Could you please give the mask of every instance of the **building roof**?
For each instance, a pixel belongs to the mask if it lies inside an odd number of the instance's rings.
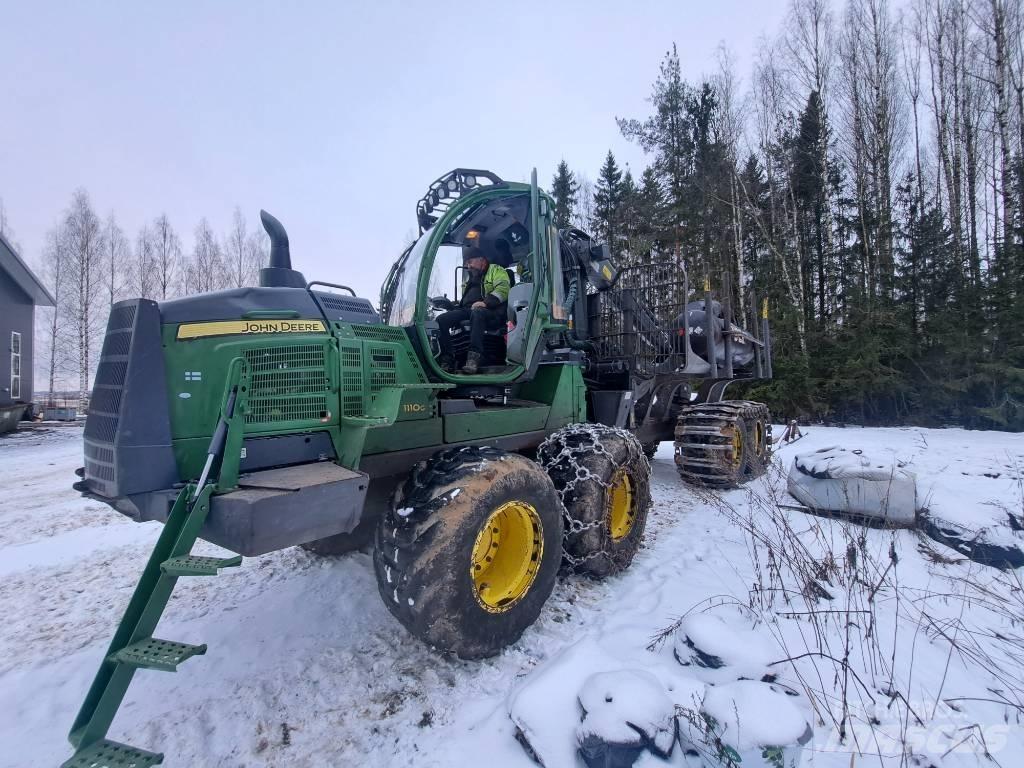
[[[8,241],[0,233],[0,269],[10,275],[16,285],[24,291],[37,306],[55,306],[55,300],[47,289],[22,260]]]

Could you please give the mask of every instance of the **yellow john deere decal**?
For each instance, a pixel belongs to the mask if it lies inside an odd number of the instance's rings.
[[[180,324],[176,337],[178,340],[230,335],[292,333],[326,333],[326,327],[321,320],[249,320],[206,322]]]

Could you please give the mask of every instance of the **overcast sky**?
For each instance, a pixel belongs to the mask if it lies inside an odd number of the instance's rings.
[[[676,42],[685,76],[692,81],[714,70],[715,48],[724,40],[745,80],[758,38],[776,35],[786,0],[563,2],[332,2],[312,3],[200,2],[46,3],[0,0],[4,31],[0,51],[0,187],[10,226],[30,263],[37,265],[44,238],[77,187],[86,187],[101,217],[113,210],[131,239],[142,224],[165,210],[189,249],[197,220],[206,215],[218,232],[226,232],[237,204],[254,228],[261,206],[277,216],[289,231],[294,265],[308,277],[346,283],[374,299],[388,267],[415,226],[414,206],[432,180],[456,166],[487,168],[510,180],[527,180],[534,166],[546,187],[560,157],[593,177],[609,147],[639,174],[644,154],[620,138],[614,117],[646,117],[650,90],[665,52]]]

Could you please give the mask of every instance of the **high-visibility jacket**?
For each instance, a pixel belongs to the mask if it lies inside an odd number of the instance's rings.
[[[511,285],[508,274],[504,268],[496,264],[490,264],[482,278],[482,299],[490,309],[496,309],[507,302]],[[464,297],[469,284],[468,280],[463,286],[463,293]]]

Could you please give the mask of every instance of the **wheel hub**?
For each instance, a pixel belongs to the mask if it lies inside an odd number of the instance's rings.
[[[534,582],[541,564],[543,551],[542,523],[535,507],[523,501],[510,501],[498,507],[489,517],[478,533],[472,552],[470,574],[478,602],[487,612],[500,613],[508,610],[526,594]]]
[[[624,468],[619,468],[614,475],[607,493],[608,505],[608,512],[607,516],[609,531],[613,541],[619,541],[628,536],[633,527],[635,516],[632,483]]]
[[[764,454],[765,446],[765,430],[764,425],[759,419],[755,424],[755,444],[754,449],[757,455],[760,456]]]
[[[733,425],[731,447],[732,445],[732,461],[733,465],[738,467],[741,463],[743,450],[743,438],[741,430],[735,425]]]

